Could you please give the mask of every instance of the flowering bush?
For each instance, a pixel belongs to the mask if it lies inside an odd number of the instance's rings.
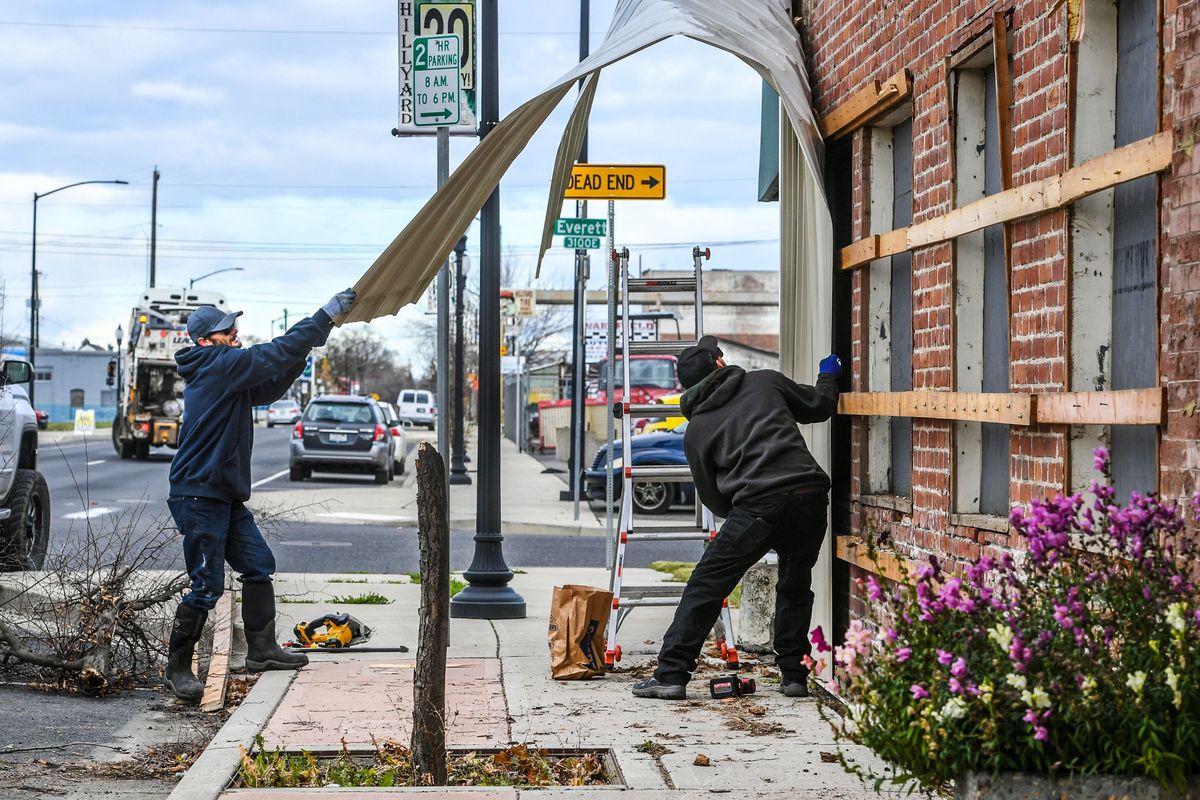
[[[1095,773],[1147,777],[1181,787],[1200,770],[1200,613],[1180,508],[1133,493],[1126,506],[1116,503],[1112,486],[1093,481],[1090,503],[1078,494],[1033,503],[1028,513],[1016,507],[1009,518],[1028,546],[1021,560],[980,558],[960,574],[948,574],[933,557],[890,591],[869,577],[867,593],[881,611],[878,633],[854,620],[842,645],[832,650],[837,672],[830,688],[845,699],[849,712],[839,727],[840,737],[869,747],[897,770],[895,776],[859,775],[897,782],[917,781],[925,790],[944,789],[964,772],[1028,772],[1052,775]],[[1096,467],[1108,478],[1108,452],[1096,450]],[[818,628],[813,639],[819,652],[830,650]],[[1200,519],[1199,494],[1192,511]]]

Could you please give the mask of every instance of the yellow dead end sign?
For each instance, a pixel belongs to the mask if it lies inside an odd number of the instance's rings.
[[[665,200],[665,165],[626,165],[574,164],[564,195],[565,199],[604,200]]]

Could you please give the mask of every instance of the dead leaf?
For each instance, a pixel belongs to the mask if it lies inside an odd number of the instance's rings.
[[[829,763],[835,763],[838,761],[838,757],[836,753],[832,753],[823,751],[819,753],[822,762]]]
[[[703,754],[697,754],[694,759],[693,764],[697,766],[711,766],[711,760],[707,755]]]

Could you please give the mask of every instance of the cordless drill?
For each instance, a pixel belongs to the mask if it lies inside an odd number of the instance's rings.
[[[755,693],[756,689],[756,683],[753,677],[744,678],[734,674],[711,678],[709,685],[711,696],[715,699],[722,699],[742,696]]]

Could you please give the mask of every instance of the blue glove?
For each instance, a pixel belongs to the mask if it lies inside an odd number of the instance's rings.
[[[331,318],[348,312],[354,305],[356,298],[356,293],[351,287],[337,294],[326,303],[322,308]]]
[[[840,378],[843,370],[842,363],[836,354],[831,354],[820,361],[819,368],[819,374],[828,374],[835,378]]]

